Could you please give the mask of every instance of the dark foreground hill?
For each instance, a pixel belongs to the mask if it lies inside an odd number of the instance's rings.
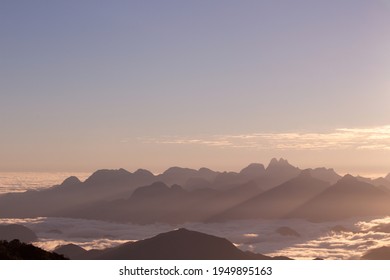
[[[63,260],[67,259],[61,255],[43,250],[32,245],[23,243],[18,240],[14,240],[9,242],[7,241],[0,241],[0,260]]]
[[[26,227],[21,225],[13,224],[9,224],[11,225],[0,225],[0,240],[4,240],[9,241],[16,239],[20,240],[22,242],[29,243],[33,242],[37,240],[37,236],[36,235],[33,231]]]
[[[194,231],[187,230],[182,228],[174,231],[163,233],[151,238],[133,242],[126,243],[117,247],[112,248],[100,251],[93,250],[83,253],[82,250],[78,249],[73,246],[65,249],[72,249],[70,253],[78,252],[78,255],[73,255],[75,259],[89,259],[112,260],[220,260],[260,260],[283,259],[289,259],[285,257],[277,257],[273,258],[261,254],[257,254],[242,251],[235,247],[231,242],[226,239]],[[58,248],[56,252],[64,251],[63,248]]]
[[[361,259],[366,260],[390,260],[390,247],[382,246],[384,247],[377,248],[370,250],[364,254],[361,258]]]

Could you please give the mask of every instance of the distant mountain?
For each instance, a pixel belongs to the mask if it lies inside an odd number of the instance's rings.
[[[141,170],[131,173],[123,169],[117,170],[99,170],[92,174],[85,182],[81,182],[75,177],[71,177],[67,179],[60,185],[51,188],[38,191],[28,191],[24,193],[11,193],[0,196],[0,217],[17,218],[21,218],[45,216],[56,216],[64,210],[87,205],[98,201],[109,200],[126,196],[130,196],[133,191],[138,187],[146,184],[150,184],[156,179],[152,173]]]
[[[83,257],[88,251],[77,245],[73,244],[65,244],[67,245],[62,245],[57,247],[53,252],[57,254],[62,255],[67,258],[75,260],[78,259],[83,259]]]
[[[317,222],[339,220],[353,217],[366,216],[385,215],[390,213],[390,196],[388,192],[370,184],[362,182],[350,175],[346,175],[335,184],[291,212],[287,217],[294,218],[302,218]]]
[[[0,241],[0,259],[3,260],[63,260],[67,259],[62,256],[55,253],[48,252],[32,245],[23,243],[18,240],[14,240],[9,242],[7,241]]]
[[[390,181],[384,178],[380,177],[381,178],[377,178],[373,180],[372,179],[372,184],[379,187],[385,187],[390,190]]]
[[[179,229],[174,231],[163,233],[151,238],[121,245],[106,252],[99,256],[98,259],[107,260],[248,260],[252,259],[262,260],[271,259],[273,258],[263,255],[244,252],[235,247],[233,244],[226,239],[198,232],[185,229]]]
[[[355,177],[360,181],[368,183],[378,187],[385,187],[389,189],[390,191],[390,181],[382,177],[381,177],[374,179],[359,176]]]
[[[209,181],[203,178],[189,178],[183,187],[184,189],[192,191],[193,190],[197,190],[201,189],[212,188],[212,183]]]
[[[293,229],[289,227],[283,226],[284,227],[279,227],[275,232],[283,236],[298,237],[300,237],[300,234],[296,231]]]
[[[233,207],[211,219],[211,221],[223,221],[235,219],[244,219],[267,218],[273,219],[278,218],[282,218],[294,209],[325,190],[330,184],[312,177],[309,170],[304,171],[298,176],[282,184],[245,201],[238,205]]]
[[[279,185],[299,175],[301,171],[299,168],[293,166],[286,160],[282,158],[279,159],[273,158],[265,170],[264,174],[255,179],[255,181],[262,189],[266,190]]]
[[[129,198],[100,203],[93,205],[76,209],[71,211],[63,212],[63,216],[78,218],[94,219],[125,222],[131,222],[139,224],[164,223],[177,224],[188,222],[201,222],[208,219],[209,217],[227,209],[261,192],[255,183],[249,183],[224,191],[219,191],[207,188],[192,191],[188,191],[177,185],[169,187],[165,184],[161,182],[157,182],[150,185],[137,188]]]
[[[253,163],[242,169],[239,173],[240,176],[248,178],[253,179],[257,177],[262,176],[265,172],[265,168],[263,164],[257,163]]]
[[[32,230],[24,226],[16,224],[11,224],[9,225],[0,225],[0,240],[13,241],[11,240],[17,239],[25,243],[29,243],[33,242],[37,240],[37,236],[36,235]]]
[[[206,181],[210,182],[214,180],[219,173],[206,168],[201,168],[198,170],[187,168],[176,167],[172,167],[168,169],[163,173],[157,176],[155,181],[161,181],[168,185],[177,184],[182,186],[186,184],[188,180],[198,179],[202,179]]]
[[[387,181],[390,181],[390,173],[388,174],[387,175],[385,178]]]
[[[370,250],[364,254],[361,258],[361,259],[366,260],[390,260],[390,247],[382,246],[384,247],[377,248]]]
[[[253,163],[242,169],[239,173],[235,172],[220,172],[210,186],[212,188],[219,190],[224,190],[236,187],[240,185],[245,184],[249,182],[253,182],[257,178],[261,177],[265,174],[265,170],[264,165],[257,163]]]
[[[336,182],[342,178],[342,176],[341,176],[334,171],[333,169],[321,168],[317,168],[313,169],[309,169],[312,176],[323,181],[328,182],[331,184],[335,184]]]

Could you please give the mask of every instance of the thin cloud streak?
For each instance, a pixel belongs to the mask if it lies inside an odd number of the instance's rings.
[[[160,138],[140,138],[139,140],[144,143],[154,144],[187,145],[200,145],[223,148],[244,148],[260,150],[270,149],[283,150],[341,150],[345,149],[368,150],[390,150],[390,125],[367,128],[340,128],[326,133],[306,132],[265,133],[258,133],[231,135],[215,135],[192,138],[191,137],[169,136],[164,136]]]

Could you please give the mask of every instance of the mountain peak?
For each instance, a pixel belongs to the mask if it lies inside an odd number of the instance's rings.
[[[339,181],[340,182],[357,182],[358,180],[358,179],[350,174],[347,174],[343,176]]]
[[[153,237],[132,243],[126,243],[118,247],[114,248],[99,256],[98,259],[109,260],[109,259],[126,260],[178,260],[176,259],[185,260],[248,260],[273,259],[265,255],[244,252],[235,247],[231,242],[224,238],[218,237],[195,231],[190,230],[183,228],[179,229],[159,234]]]
[[[388,173],[385,178],[386,180],[390,181],[390,173]]]
[[[122,168],[118,169],[101,169],[94,172],[86,181],[96,180],[112,178],[112,177],[125,176],[132,174],[126,170]]]
[[[196,173],[197,171],[193,169],[189,168],[180,167],[176,166],[168,168],[165,172],[164,170],[163,174],[168,175],[177,175],[179,173]]]
[[[298,177],[303,178],[310,178],[312,177],[312,173],[310,169],[304,169],[306,170],[302,170],[298,176]]]
[[[149,170],[143,169],[137,169],[134,173],[135,175],[146,176],[154,176],[153,173],[152,174]]]
[[[67,178],[62,182],[61,186],[65,186],[74,185],[81,183],[81,181],[75,176],[71,176]]]
[[[267,169],[274,166],[285,166],[290,165],[288,161],[289,160],[286,160],[282,158],[279,159],[279,160],[276,158],[272,158],[267,168]]]
[[[277,170],[281,168],[288,168],[299,169],[293,166],[286,160],[282,158],[279,159],[273,158],[270,162],[266,169],[266,171],[269,171],[274,169]]]
[[[265,168],[263,164],[257,163],[251,163],[251,164],[241,170],[240,173],[242,175],[261,175],[265,170]]]
[[[134,198],[138,198],[142,197],[142,198],[146,197],[150,197],[162,195],[167,193],[171,190],[170,189],[165,183],[158,181],[150,185],[137,188],[133,193],[131,197],[134,199]]]

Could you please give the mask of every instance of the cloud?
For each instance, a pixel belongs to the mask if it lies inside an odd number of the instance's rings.
[[[188,223],[180,225],[154,224],[148,225],[125,224],[91,220],[60,218],[14,219],[0,219],[0,224],[16,223],[25,225],[38,234],[39,241],[34,244],[48,250],[53,250],[57,245],[72,243],[79,245],[87,249],[100,249],[115,246],[125,242],[143,239],[181,227],[202,232],[213,235],[227,238],[241,249],[274,256],[283,255],[298,259],[311,259],[318,257],[329,259],[358,259],[368,250],[382,246],[390,246],[390,233],[373,230],[377,225],[390,225],[390,217],[380,217],[382,218],[364,220],[352,219],[334,222],[314,223],[298,219],[278,220],[249,220],[233,221],[222,223]],[[284,225],[291,228],[299,233],[299,237],[279,235],[276,231]],[[336,233],[331,230],[336,224],[352,231]]]
[[[164,136],[160,138],[144,138],[138,139],[144,143],[149,143],[171,145],[200,145],[223,148],[244,148],[260,150],[272,149],[281,150],[340,150],[344,149],[367,150],[390,150],[390,125],[388,126],[382,126],[367,128],[339,128],[332,131],[322,133],[314,132],[294,132],[272,133],[256,133],[232,135],[214,135],[192,138],[193,137],[170,136]]]
[[[60,184],[67,178],[71,176],[76,176],[81,180],[85,180],[91,173],[83,173],[79,172],[75,173],[65,172],[1,172],[0,175],[0,194],[11,192],[23,192],[29,190],[37,190],[44,189],[50,187],[54,185]]]

